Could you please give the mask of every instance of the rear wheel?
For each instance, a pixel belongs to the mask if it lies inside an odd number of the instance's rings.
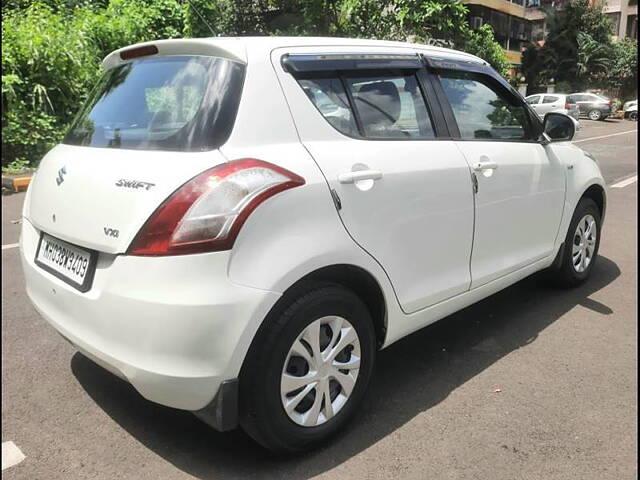
[[[241,425],[248,434],[264,446],[277,453],[292,453],[307,450],[326,440],[342,428],[355,412],[363,397],[372,372],[375,355],[375,334],[371,317],[365,305],[354,293],[338,285],[325,285],[308,290],[303,294],[289,300],[278,314],[269,319],[254,342],[240,377]]]
[[[588,114],[589,119],[594,120],[594,121],[601,120],[603,117],[601,110],[593,109],[589,111]]]
[[[628,117],[630,120],[637,121],[638,119],[638,113],[637,111],[634,111],[630,112]]]
[[[601,214],[595,202],[589,198],[582,198],[578,204],[575,211],[565,239],[564,248],[559,262],[556,267],[548,270],[552,281],[559,286],[566,287],[572,287],[581,284],[588,278],[597,257],[600,240]]]

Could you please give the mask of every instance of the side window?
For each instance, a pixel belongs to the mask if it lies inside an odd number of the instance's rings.
[[[346,78],[346,84],[349,89],[366,137],[373,138],[431,138],[435,136],[431,120],[415,75],[404,76],[358,77]]]
[[[530,140],[532,136],[527,113],[523,105],[513,105],[505,94],[494,87],[480,75],[462,72],[446,72],[439,75],[442,86],[452,108],[463,139]]]
[[[358,136],[358,130],[349,103],[340,78],[320,78],[318,79],[300,79],[299,83],[307,95],[316,107],[329,123],[340,132],[350,136]]]
[[[555,96],[545,95],[542,103],[553,103],[559,100],[559,97]]]
[[[526,99],[526,102],[531,105],[536,104],[539,102],[540,98],[539,94]]]

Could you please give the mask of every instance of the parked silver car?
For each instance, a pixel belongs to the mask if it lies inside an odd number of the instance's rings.
[[[551,93],[546,93],[544,94],[538,94],[527,96],[526,101],[541,118],[544,119],[545,115],[550,112],[556,112],[565,114],[570,116],[577,120],[579,119],[580,113],[578,105],[575,103],[569,103],[567,94]]]

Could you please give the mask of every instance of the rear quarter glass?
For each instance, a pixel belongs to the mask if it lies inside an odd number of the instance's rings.
[[[172,56],[136,59],[107,71],[97,84],[63,140],[65,144],[103,148],[179,151],[205,151],[217,148],[224,143],[232,131],[241,95],[245,71],[244,65],[227,59],[201,56],[176,55]]]

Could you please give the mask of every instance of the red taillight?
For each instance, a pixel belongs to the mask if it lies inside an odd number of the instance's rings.
[[[285,169],[257,159],[240,159],[217,166],[202,173],[187,182],[160,205],[139,231],[128,250],[129,255],[155,256],[188,254],[231,249],[242,225],[255,208],[268,198],[282,191],[305,184],[304,179]]]

